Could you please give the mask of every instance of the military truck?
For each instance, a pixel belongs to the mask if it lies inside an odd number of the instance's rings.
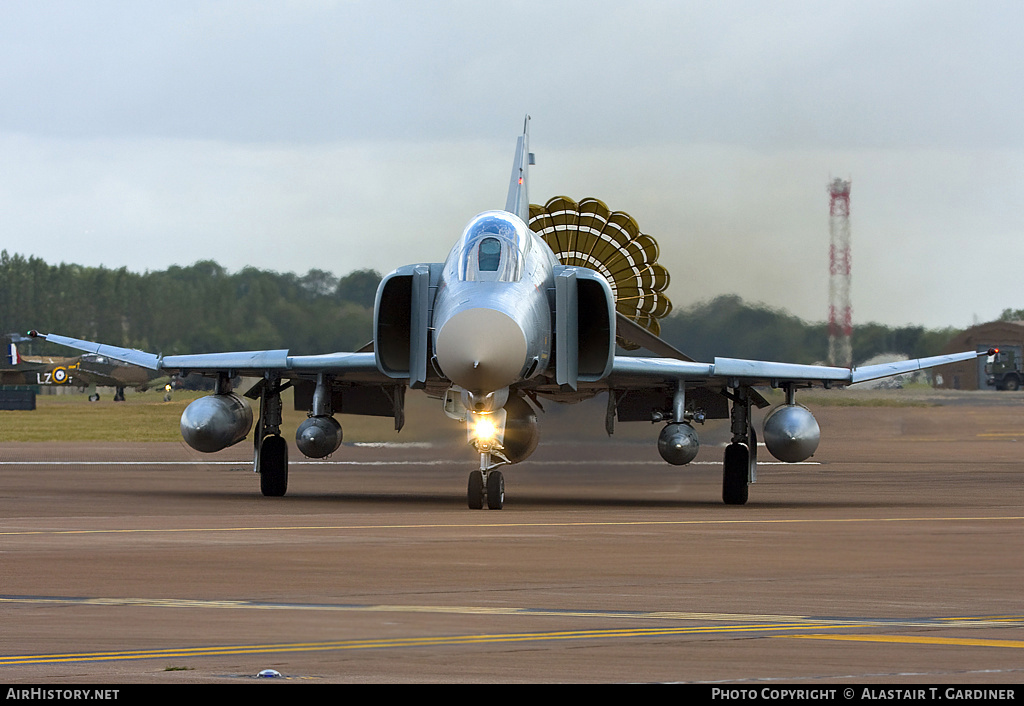
[[[992,356],[991,361],[986,363],[984,368],[988,384],[998,390],[1004,390],[1015,391],[1020,390],[1024,381],[1024,373],[1021,369],[1020,357],[1014,349],[996,349],[996,354]]]

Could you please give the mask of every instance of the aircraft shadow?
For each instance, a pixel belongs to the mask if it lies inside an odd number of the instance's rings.
[[[722,518],[759,520],[765,517],[749,515],[753,511],[769,509],[775,511],[787,510],[806,511],[864,510],[937,509],[948,508],[948,504],[937,502],[895,502],[840,499],[825,501],[820,499],[794,500],[751,499],[745,506],[728,506],[716,499],[619,497],[582,497],[554,493],[546,495],[530,494],[519,496],[506,496],[504,511],[519,508],[548,508],[567,507],[659,509],[668,508],[691,509],[712,509],[722,512]],[[455,493],[350,492],[324,493],[291,492],[282,498],[267,498],[256,493],[202,490],[152,490],[141,494],[168,500],[175,499],[191,502],[212,502],[255,503],[280,510],[282,504],[297,507],[310,503],[367,505],[416,506],[436,508],[461,508],[467,510],[465,497]],[[115,491],[113,494],[138,499],[140,491]]]

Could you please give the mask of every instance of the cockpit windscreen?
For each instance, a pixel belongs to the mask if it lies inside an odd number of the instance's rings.
[[[524,224],[512,214],[495,211],[479,215],[468,225],[460,242],[459,279],[465,281],[499,281],[508,282],[517,281],[521,278],[523,262],[530,242],[529,235]]]

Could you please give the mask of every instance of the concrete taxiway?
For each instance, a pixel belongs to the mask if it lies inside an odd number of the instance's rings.
[[[531,460],[506,472],[507,500],[502,512],[466,509],[464,483],[475,461],[467,449],[443,445],[347,446],[326,462],[293,463],[288,496],[264,499],[248,466],[249,444],[206,457],[180,444],[0,444],[0,681],[8,683],[241,682],[268,668],[295,682],[613,682],[688,681],[745,683],[1024,682],[1024,396],[996,393],[942,397],[934,406],[813,407],[823,430],[822,445],[808,465],[763,464],[746,507],[727,507],[720,503],[721,429],[708,425],[698,463],[678,470],[659,461],[652,426],[649,441],[545,442]]]

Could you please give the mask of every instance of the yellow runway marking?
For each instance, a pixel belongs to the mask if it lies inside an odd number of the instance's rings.
[[[93,652],[12,656],[0,657],[0,666],[86,661],[101,661],[197,657],[252,654],[415,647],[567,640],[658,637],[679,635],[713,633],[760,632],[793,629],[792,625],[738,625],[725,627],[637,628],[547,632],[490,634],[425,637],[391,638],[298,643],[238,645],[133,651]]]
[[[0,532],[0,536],[120,534],[166,534],[228,532],[379,530],[468,529],[493,528],[498,529],[523,528],[663,526],[726,525],[807,524],[948,522],[955,521],[1024,521],[1024,516],[995,516],[985,517],[951,516],[947,517],[911,517],[784,519],[731,519],[675,520],[600,521],[592,522],[517,522],[356,525],[263,526],[186,528],[75,529],[57,530],[10,530]]]
[[[344,650],[389,649],[398,648],[597,639],[645,638],[711,634],[768,633],[808,626],[759,624],[753,625],[607,629],[568,631],[461,635],[449,636],[386,638],[296,643],[237,645],[100,652],[0,656],[0,666],[129,660],[197,658],[215,656],[245,655]],[[1024,648],[1024,641],[960,638],[848,635],[774,635],[781,638],[938,645]],[[864,627],[851,624],[842,627]]]
[[[798,628],[805,631],[811,627],[824,628],[890,628],[895,627],[934,628],[1024,627],[1024,615],[928,617],[897,619],[874,619],[859,617],[751,614],[678,611],[632,611],[553,609],[507,606],[311,603],[263,602],[259,601],[121,597],[79,597],[0,594],[0,605],[47,605],[205,609],[232,609],[274,611],[435,614],[610,619],[736,623],[751,630],[758,626]]]
[[[1024,648],[1024,640],[1007,640],[964,638],[876,635],[786,635],[781,637],[793,639],[803,639],[866,642],[929,645],[965,646]]]
[[[554,610],[537,608],[425,605],[264,603],[249,601],[143,598],[32,596],[0,596],[0,604],[59,604],[89,607],[111,607],[188,608],[419,613],[573,618],[640,621],[685,621],[704,624],[537,632],[359,639],[334,641],[169,648],[165,649],[0,656],[0,666],[90,661],[198,658],[212,656],[341,650],[355,650],[577,640],[638,639],[683,636],[746,635],[752,637],[787,637],[795,639],[835,640],[893,643],[1024,648],[1024,641],[879,635],[812,633],[808,630],[853,630],[907,628],[949,628],[1019,627],[1024,625],[1024,615],[968,616],[883,619],[657,611],[643,612]]]

